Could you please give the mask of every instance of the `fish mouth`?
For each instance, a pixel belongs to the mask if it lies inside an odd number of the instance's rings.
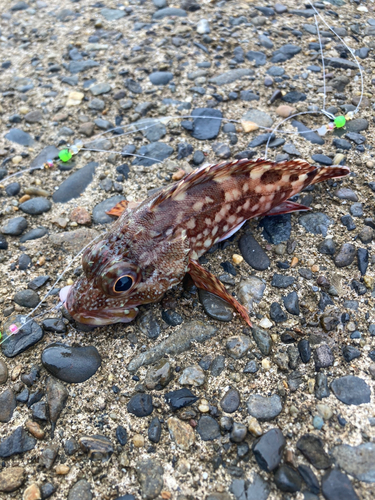
[[[60,290],[59,296],[65,308],[71,317],[76,321],[80,323],[95,326],[101,326],[119,323],[127,323],[132,321],[138,315],[138,309],[136,308],[121,309],[117,308],[108,308],[96,311],[77,311],[75,305],[74,294],[74,290],[73,286],[66,286]]]

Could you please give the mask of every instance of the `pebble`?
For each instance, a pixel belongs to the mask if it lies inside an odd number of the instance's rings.
[[[205,380],[205,375],[203,369],[198,365],[194,365],[196,366],[191,366],[184,369],[181,375],[178,380],[181,385],[189,385],[194,387],[198,387],[204,384]]]
[[[216,109],[208,108],[197,108],[192,111],[191,114],[194,118],[193,125],[192,136],[197,139],[202,140],[206,140],[215,139],[219,133],[222,119],[222,112]]]
[[[67,500],[92,500],[93,497],[90,483],[85,479],[79,479],[70,489],[68,495]]]
[[[148,439],[152,442],[157,444],[160,440],[162,430],[160,421],[158,417],[154,417],[151,421],[149,426],[148,429]]]
[[[280,105],[276,110],[276,114],[283,118],[287,118],[293,114],[297,113],[296,112],[296,110],[294,107],[286,105]]]
[[[323,441],[317,436],[313,434],[304,434],[297,442],[296,447],[305,457],[316,469],[326,469],[331,467],[332,463],[331,459],[324,450]]]
[[[26,430],[36,438],[40,440],[43,440],[45,436],[45,433],[38,423],[30,420],[25,422]]]
[[[14,128],[12,128],[4,137],[8,140],[15,143],[20,145],[25,146],[31,147],[35,145],[35,141],[34,140],[29,134],[25,132],[20,129]]]
[[[359,500],[359,498],[355,492],[351,483],[348,477],[337,469],[332,469],[323,476],[321,486],[322,491],[323,495],[326,500],[339,500],[345,498],[345,500]]]
[[[335,193],[336,196],[340,199],[356,202],[358,201],[358,197],[357,195],[352,189],[348,188],[339,188]]]
[[[150,415],[153,411],[153,407],[152,396],[148,394],[144,394],[138,393],[132,397],[127,405],[128,412],[133,414],[138,417],[144,417]]]
[[[165,395],[165,399],[173,411],[189,406],[195,403],[198,399],[188,388],[184,388],[174,391],[170,392]]]
[[[0,422],[6,423],[10,421],[13,415],[14,410],[16,407],[16,399],[14,393],[11,389],[7,389],[0,394]]]
[[[5,384],[8,378],[8,369],[6,364],[1,358],[0,360],[0,385],[1,385]]]
[[[258,394],[254,394],[249,397],[247,402],[247,406],[248,412],[251,416],[259,420],[271,420],[276,417],[281,413],[283,407],[282,402],[280,398],[277,394],[270,396],[265,396]]]
[[[239,241],[239,247],[241,254],[246,262],[252,267],[257,270],[262,271],[266,269],[270,266],[270,260],[264,250],[250,233],[245,233],[247,234],[242,235]]]
[[[330,238],[328,238],[324,240],[318,245],[318,251],[323,254],[328,255],[334,255],[336,251],[336,245],[334,241]]]
[[[287,316],[283,310],[278,302],[273,302],[270,307],[270,317],[274,322],[279,323],[285,322],[287,320]]]
[[[93,376],[101,365],[101,357],[95,346],[74,347],[60,343],[49,344],[43,351],[41,360],[44,367],[53,375],[64,382],[73,383],[81,383]]]
[[[346,472],[360,481],[371,483],[375,483],[375,443],[367,442],[356,446],[351,446],[346,444],[342,444],[334,447],[331,451],[331,453],[339,467]]]
[[[64,408],[68,399],[68,392],[64,385],[60,382],[52,377],[48,377],[47,382],[46,392],[48,409],[49,419],[51,423],[51,430],[52,438],[54,431],[55,425],[59,417],[61,412]]]
[[[366,273],[369,261],[369,253],[367,249],[363,248],[358,248],[357,253],[357,258],[358,268],[361,273],[363,277]]]
[[[273,287],[280,288],[286,288],[290,286],[294,283],[295,279],[291,276],[286,276],[275,273],[272,278],[272,280],[271,284]]]
[[[154,72],[149,75],[150,82],[154,85],[160,86],[161,85],[166,85],[172,80],[174,76],[173,73],[165,71],[156,71],[158,72]]]
[[[283,214],[285,215],[270,216],[263,218],[260,223],[258,227],[263,227],[262,235],[268,242],[276,245],[284,242],[289,240],[291,233],[291,218],[290,214]]]
[[[369,403],[371,394],[370,389],[366,382],[362,379],[356,376],[348,375],[335,379],[331,384],[331,388],[333,392],[337,399],[344,403],[348,405],[359,405]]]
[[[316,235],[319,234],[326,236],[328,228],[328,226],[334,224],[334,221],[329,217],[323,213],[319,212],[312,213],[307,213],[299,217],[299,223],[309,232]]]
[[[184,352],[190,348],[191,342],[203,342],[213,336],[217,330],[213,325],[199,321],[191,321],[187,322],[184,322],[178,331],[174,332],[167,338],[151,349],[133,358],[127,367],[128,371],[132,372],[137,370],[141,366],[154,363],[160,359],[166,354],[175,355]]]
[[[164,160],[170,156],[174,151],[172,147],[168,145],[163,142],[153,142],[145,146],[142,146],[136,153],[141,156],[134,159],[132,163],[134,165],[141,165],[147,167]],[[149,158],[141,158],[146,155]]]
[[[78,441],[83,451],[88,454],[88,458],[92,460],[100,460],[103,462],[109,460],[114,451],[113,446],[110,440],[104,436],[100,435],[88,436],[85,435],[80,437]]]
[[[145,383],[147,389],[151,390],[155,389],[159,390],[166,386],[170,381],[173,375],[173,371],[170,363],[165,359],[161,359],[157,364],[152,367],[147,371],[144,383]]]
[[[334,260],[335,266],[339,268],[346,267],[352,264],[356,254],[356,249],[354,245],[350,243],[343,243],[340,248],[338,253],[334,258]]]
[[[242,79],[242,77],[246,76],[250,76],[254,74],[254,71],[248,68],[240,68],[234,69],[220,74],[209,79],[209,82],[219,86],[229,84],[234,82],[234,81]],[[256,95],[255,99],[246,97],[251,97],[247,94],[243,94],[243,92],[249,92],[247,91],[241,91],[241,100],[260,100]],[[235,130],[232,131],[235,132]]]
[[[258,327],[254,325],[252,328],[252,335],[257,345],[257,346],[263,355],[268,356],[271,350],[272,346],[272,339],[269,333],[263,329]]]
[[[314,144],[322,145],[325,143],[323,139],[317,134],[307,127],[302,123],[296,120],[292,120],[291,124],[297,129],[301,136],[301,137]]]
[[[220,298],[220,297],[202,289],[198,289],[198,293],[200,301],[206,314],[214,319],[225,322],[230,322],[233,318],[233,308],[224,300]]]
[[[35,228],[29,231],[25,234],[19,239],[20,243],[23,243],[27,241],[41,238],[47,234],[48,234],[48,229],[44,227],[40,226],[42,227]]]
[[[230,438],[231,442],[238,443],[242,443],[244,440],[247,434],[247,426],[244,424],[236,422],[234,422],[232,428],[230,435]]]
[[[26,479],[25,468],[18,466],[14,466],[12,467],[10,466],[3,469],[0,473],[0,492],[9,493],[15,491],[20,488]]]
[[[39,458],[39,463],[42,467],[47,469],[47,470],[51,469],[56,458],[58,453],[59,448],[57,444],[52,444],[43,449],[43,450]]]
[[[352,346],[345,346],[344,348],[343,346],[342,353],[344,358],[348,363],[357,358],[361,356],[361,354],[359,350]]]
[[[216,439],[220,436],[220,430],[219,425],[215,419],[207,415],[203,415],[199,420],[198,424],[196,429],[198,433],[203,441],[210,441]]]
[[[92,214],[93,222],[96,224],[106,224],[114,222],[114,218],[107,214],[106,212],[113,208],[115,205],[126,199],[121,195],[115,195],[101,202],[94,207]]]
[[[178,448],[185,451],[189,451],[195,441],[194,431],[191,425],[175,417],[170,417],[167,421],[168,428],[171,438],[176,444]]]
[[[22,426],[19,426],[7,437],[0,442],[0,457],[5,458],[9,457],[13,455],[23,453],[31,450],[35,448],[36,442],[36,438],[32,437],[27,434]]]
[[[71,200],[80,196],[84,192],[88,185],[92,182],[95,171],[99,163],[91,162],[78,170],[72,174],[60,184],[58,188],[53,194],[52,198],[55,203],[65,203]]]
[[[2,233],[6,235],[14,236],[18,236],[22,234],[27,228],[28,224],[26,219],[23,217],[14,217],[4,224],[1,228]]]
[[[15,196],[20,193],[21,185],[17,182],[13,182],[9,184],[8,184],[5,189],[7,195],[10,196]]]
[[[283,463],[276,471],[274,476],[274,480],[276,485],[281,491],[293,493],[301,490],[302,484],[302,479],[299,473],[293,468]]]
[[[138,461],[135,468],[136,475],[141,487],[142,497],[147,500],[151,500],[155,498],[159,495],[162,490],[164,482],[163,480],[163,476],[164,470],[158,459],[146,458]]]
[[[238,408],[240,404],[241,400],[239,392],[235,388],[231,388],[225,393],[220,402],[220,405],[223,411],[227,413],[234,413]]]
[[[11,358],[16,356],[27,350],[30,347],[34,345],[43,338],[44,333],[41,327],[33,320],[27,322],[24,326],[20,328],[16,335],[12,335],[7,341],[1,344],[2,351],[5,356]],[[14,323],[18,325],[22,324],[24,317],[25,316],[18,315],[8,318],[9,324]]]
[[[244,305],[250,312],[253,308],[253,304],[260,302],[264,294],[266,287],[266,285],[261,279],[254,276],[251,276],[245,280],[242,280],[238,286],[237,293],[238,298],[242,305]]]
[[[168,310],[162,310],[162,318],[168,325],[172,326],[176,326],[180,325],[183,321],[183,320],[182,316],[175,311],[166,309]]]
[[[289,313],[297,316],[300,314],[299,303],[297,292],[293,291],[288,294],[288,295],[283,297],[284,306]]]
[[[253,443],[252,450],[259,467],[267,472],[270,472],[276,469],[279,465],[286,445],[286,441],[280,429],[276,428],[273,428],[260,437]]]
[[[228,339],[226,344],[226,348],[229,355],[231,357],[234,359],[239,359],[243,357],[247,353],[250,348],[250,341],[249,337],[242,335],[236,335],[238,336],[233,336]]]
[[[291,44],[285,44],[278,49],[273,52],[271,60],[272,63],[277,63],[284,62],[292,58],[301,51],[301,47]]]

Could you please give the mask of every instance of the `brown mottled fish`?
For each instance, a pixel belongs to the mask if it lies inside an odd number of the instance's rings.
[[[300,160],[275,163],[263,159],[253,160],[243,159],[199,168],[164,190],[148,198],[133,210],[126,209],[103,239],[85,250],[82,261],[84,274],[74,285],[62,289],[60,296],[71,316],[79,322],[95,325],[103,325],[134,320],[138,312],[137,306],[159,300],[168,289],[181,282],[188,272],[197,286],[221,297],[234,307],[250,326],[247,310],[228,292],[220,281],[198,263],[198,259],[213,245],[231,236],[249,219],[263,215],[274,215],[310,209],[287,200],[310,185],[330,179],[348,175],[350,170],[346,166],[317,167]]]

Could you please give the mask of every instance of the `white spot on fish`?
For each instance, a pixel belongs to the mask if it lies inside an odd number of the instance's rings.
[[[287,183],[289,182],[290,176],[289,174],[284,174],[282,177],[281,181]]]
[[[235,215],[231,215],[227,220],[227,221],[229,224],[233,224],[235,222],[236,218],[236,216]]]
[[[203,209],[204,202],[202,201],[198,201],[194,203],[193,207],[192,207],[194,211],[201,211],[202,207]]]
[[[218,226],[215,226],[211,233],[213,237],[214,235],[215,237],[215,233],[216,234],[218,230]]]
[[[205,199],[205,201],[207,204],[215,202],[214,201],[214,200],[208,196],[206,196]]]
[[[197,260],[198,258],[198,256],[196,252],[194,251],[192,251],[191,256],[192,259]]]
[[[196,225],[196,221],[195,218],[191,218],[186,224],[186,227],[189,229],[194,229]]]
[[[175,199],[173,200],[179,201],[183,201],[185,200],[187,195],[186,192],[181,192],[179,193],[173,197]]]
[[[257,180],[261,177],[264,172],[264,169],[255,169],[250,172],[250,178],[253,180]]]
[[[205,218],[205,221],[206,225],[209,225],[207,226],[211,225],[212,222],[211,219],[207,218]]]
[[[204,247],[208,248],[212,245],[212,241],[211,239],[207,239],[206,241],[205,239],[204,246]]]
[[[249,189],[249,185],[248,183],[244,183],[244,185],[242,187],[244,193],[246,193]]]
[[[215,222],[220,223],[222,219],[222,215],[221,217],[220,213],[217,213],[215,216]]]
[[[255,192],[258,193],[262,192],[263,190],[263,185],[258,185],[256,186],[255,187]]]

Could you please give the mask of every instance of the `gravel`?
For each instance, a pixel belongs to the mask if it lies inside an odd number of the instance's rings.
[[[1,411],[0,449],[5,454],[0,479],[0,494],[28,500],[32,493],[43,498],[139,500],[143,498],[201,498],[205,500],[265,500],[299,496],[308,499],[374,498],[372,388],[375,372],[373,247],[374,229],[371,135],[373,130],[371,54],[374,32],[371,6],[339,0],[317,6],[321,15],[349,44],[362,63],[365,95],[353,119],[323,136],[316,131],[330,121],[320,113],[302,114],[273,132],[272,127],[291,114],[322,109],[322,67],[312,9],[306,6],[252,3],[234,5],[186,0],[173,5],[163,0],[107,5],[82,0],[78,3],[65,0],[54,10],[41,0],[34,2],[12,2],[1,7],[1,39],[6,46],[6,59],[1,63],[2,121],[1,147],[0,328],[3,338],[0,357]],[[309,206],[312,211],[263,217],[249,221],[234,235],[217,245],[200,260],[248,310],[253,327],[246,325],[238,313],[215,295],[197,290],[187,278],[173,287],[161,301],[141,306],[134,322],[94,328],[73,322],[59,306],[58,290],[83,276],[81,256],[61,275],[73,256],[117,219],[105,213],[120,202],[137,202],[165,187],[204,164],[260,156],[276,161],[302,159],[322,166],[350,165],[352,176],[311,186],[291,200]],[[322,25],[323,54],[330,74],[326,82],[326,109],[335,116],[355,110],[359,100],[358,68],[335,36]],[[7,338],[11,324],[18,324],[49,291],[49,296],[19,333]],[[85,145],[68,163],[58,160],[59,151],[82,141]],[[317,471],[310,463],[330,466]],[[173,208],[164,215],[177,218]]]

